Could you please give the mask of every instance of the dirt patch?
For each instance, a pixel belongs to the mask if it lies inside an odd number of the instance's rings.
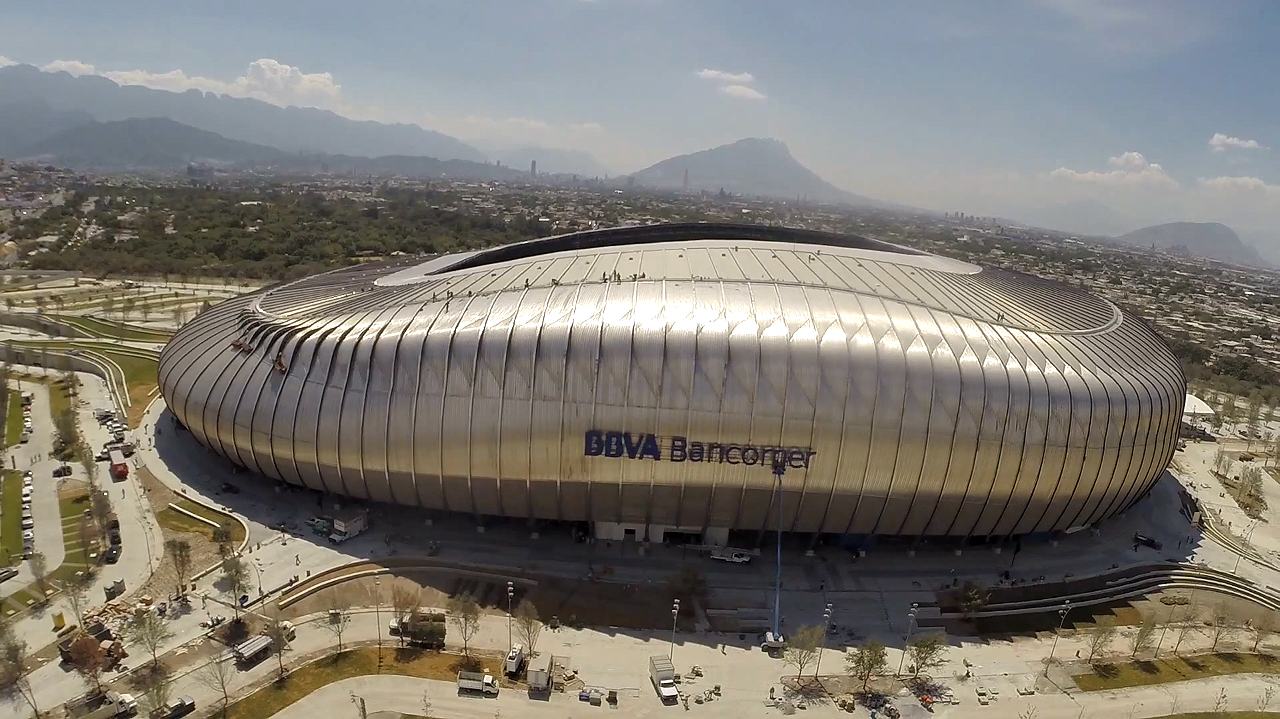
[[[164,540],[179,539],[187,541],[191,547],[192,571],[197,572],[220,561],[217,545],[211,539],[211,535],[200,531],[178,531],[173,525],[160,522]],[[167,511],[169,503],[176,501],[182,497],[158,481],[148,469],[140,466],[135,474],[154,513],[159,517],[162,511]],[[144,592],[156,596],[169,596],[176,590],[177,578],[172,561],[167,553],[162,553],[156,570],[142,587]]]

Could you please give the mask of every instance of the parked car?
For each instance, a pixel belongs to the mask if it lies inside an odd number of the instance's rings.
[[[233,494],[237,494],[241,491],[237,486],[231,483],[227,482],[223,482],[220,486],[220,490],[224,492]]]
[[[119,559],[121,551],[121,544],[114,544],[109,547],[103,555],[103,560],[109,564],[115,564]]]
[[[1151,537],[1136,532],[1133,536],[1133,540],[1135,544],[1144,546],[1158,551],[1162,549],[1162,543]]]
[[[14,577],[19,573],[15,568],[7,567],[0,570],[0,583]]]
[[[26,530],[34,528],[34,519],[30,517],[21,520],[21,525],[22,529]]]
[[[184,696],[169,701],[162,707],[158,715],[162,719],[176,719],[187,715],[195,711],[196,706],[195,701],[192,697]]]

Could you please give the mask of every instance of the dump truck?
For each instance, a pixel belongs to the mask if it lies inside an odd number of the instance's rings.
[[[405,614],[398,620],[393,618],[388,625],[389,634],[401,637],[407,644],[425,647],[443,647],[446,633],[445,615],[441,613],[416,612],[409,614]]]
[[[130,694],[124,694],[110,691],[105,693],[97,692],[91,693],[67,703],[65,707],[65,716],[69,719],[111,719],[115,717],[129,716],[137,712],[138,704],[135,698]]]
[[[492,675],[479,672],[471,672],[463,671],[458,673],[457,684],[459,693],[470,692],[493,696],[497,695],[499,691],[496,681]]]
[[[679,693],[675,685],[675,672],[674,667],[669,657],[664,655],[657,655],[650,658],[650,671],[651,681],[657,693],[664,704],[673,704],[678,701]]]

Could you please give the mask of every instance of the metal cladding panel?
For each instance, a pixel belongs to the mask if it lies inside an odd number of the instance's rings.
[[[686,527],[783,528],[801,532],[970,537],[1057,531],[1092,523],[1124,509],[1150,488],[1174,450],[1184,383],[1177,360],[1148,328],[1109,303],[1072,288],[856,238],[775,228],[699,224],[622,229],[547,239],[421,262],[406,258],[331,272],[232,299],[203,313],[180,331],[162,353],[158,378],[169,407],[198,440],[238,463],[272,477],[336,493],[452,511],[545,519],[622,521]],[[772,466],[782,465],[781,496]]]

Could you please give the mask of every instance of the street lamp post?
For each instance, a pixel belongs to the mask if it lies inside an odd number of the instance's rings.
[[[512,581],[507,581],[507,588],[508,610],[508,648],[513,647],[512,638],[512,605],[514,593],[514,585]]]
[[[374,594],[375,604],[375,619],[377,627],[378,666],[382,667],[382,642],[380,612],[380,589],[381,583],[380,579],[375,579],[375,590]]]
[[[826,603],[823,615],[823,631],[816,662],[814,675],[815,681],[819,681],[819,671],[827,634],[830,626],[833,611],[833,607],[831,603]]]
[[[781,504],[782,478],[786,468],[785,462],[774,461],[773,472],[776,478],[774,491],[775,499],[774,503],[776,516],[776,554],[773,629],[774,640],[779,641],[782,635],[780,626],[781,616],[780,608],[781,594],[782,533],[782,517]]]
[[[673,602],[671,612],[673,620],[672,624],[671,641],[669,653],[669,659],[673,659],[675,635],[680,604],[680,599],[674,599]]]
[[[900,663],[895,676],[901,676],[903,666],[907,652],[907,648],[914,628],[918,607],[918,603],[913,602],[908,612],[908,619],[909,619],[907,631],[904,637],[904,642],[900,659]]]
[[[1060,621],[1054,636],[1054,640],[1051,646],[1051,651],[1045,665],[1043,676],[1047,677],[1048,670],[1056,650],[1056,645],[1065,622],[1065,618],[1069,613],[1071,604],[1070,600],[1065,600],[1063,606],[1059,611]]]

